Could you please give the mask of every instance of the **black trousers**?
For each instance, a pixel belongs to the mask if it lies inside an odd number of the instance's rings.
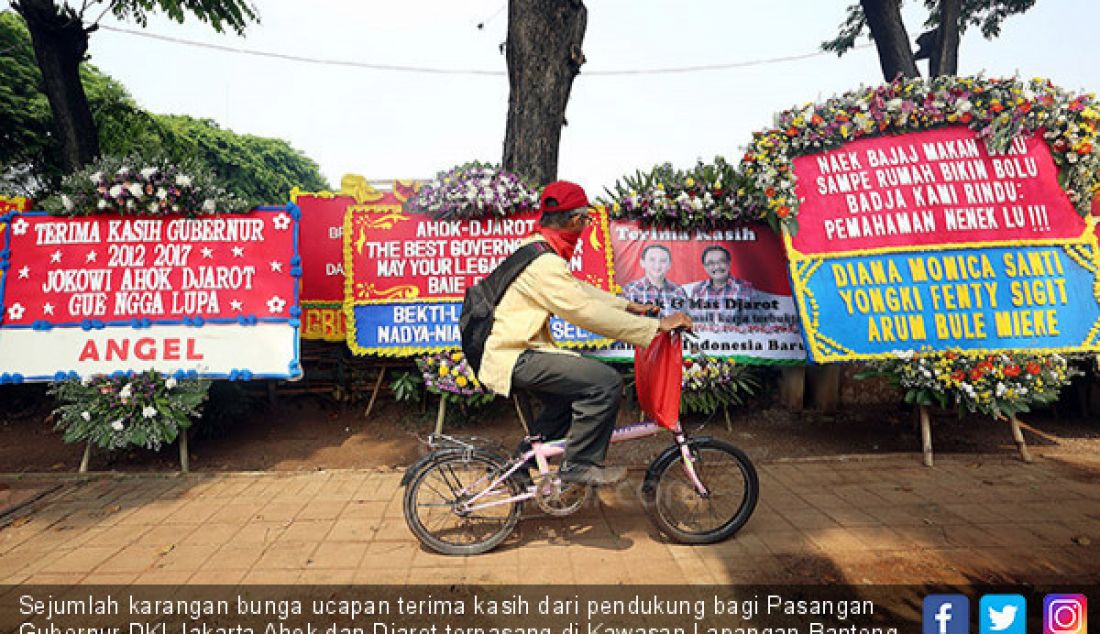
[[[601,465],[605,457],[620,405],[623,381],[619,373],[608,365],[596,360],[572,355],[527,350],[519,358],[512,373],[512,387],[533,393],[543,404],[543,411],[531,425],[530,433],[542,435],[547,440],[567,437],[565,460],[573,464]]]

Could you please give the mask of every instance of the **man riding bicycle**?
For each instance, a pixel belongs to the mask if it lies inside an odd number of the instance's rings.
[[[657,312],[657,306],[632,302],[601,290],[572,276],[568,265],[581,234],[590,221],[589,202],[583,188],[571,182],[557,181],[544,188],[540,203],[542,213],[537,230],[523,242],[546,241],[554,251],[537,257],[512,283],[497,306],[478,377],[485,386],[506,397],[515,389],[527,390],[538,396],[545,407],[529,431],[550,440],[568,435],[564,461],[559,472],[562,481],[593,485],[611,484],[625,477],[625,468],[607,468],[603,464],[621,400],[622,378],[616,370],[603,363],[557,347],[549,329],[552,314],[597,334],[643,347],[650,345],[658,332],[692,327],[692,319],[681,311],[659,319],[646,316]]]

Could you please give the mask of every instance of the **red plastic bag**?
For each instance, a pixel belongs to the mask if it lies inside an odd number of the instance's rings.
[[[682,383],[683,355],[680,335],[661,331],[648,347],[637,347],[635,354],[635,371],[636,389],[642,411],[660,425],[672,431],[678,431]]]

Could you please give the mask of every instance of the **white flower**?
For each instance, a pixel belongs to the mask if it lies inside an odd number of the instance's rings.
[[[86,375],[81,379],[81,383],[83,386],[87,386],[91,384],[92,380],[92,378],[90,375]]]
[[[137,183],[132,183],[128,188],[131,195],[135,197],[141,197],[143,194],[143,188],[141,184]]]
[[[973,109],[973,104],[969,101],[963,100],[956,103],[955,106],[956,111],[961,114],[969,112]]]
[[[167,195],[167,191],[162,186],[156,190],[155,195],[158,200],[162,200],[166,199]]]
[[[140,171],[141,176],[147,180],[157,173],[158,169],[155,167],[146,167]]]
[[[192,181],[191,177],[187,175],[183,174],[176,175],[175,184],[182,187],[186,187],[191,185]]]
[[[895,98],[890,100],[886,104],[886,109],[889,111],[894,111],[899,110],[903,102],[902,98]]]
[[[120,170],[117,170],[116,174],[121,175],[128,175],[131,169],[127,166],[123,165],[123,166],[118,169]]]
[[[81,414],[81,418],[86,421],[90,421],[91,420],[91,416],[90,412],[84,410]]]
[[[68,211],[72,210],[74,206],[72,201],[67,195],[62,195],[61,200],[63,207]]]
[[[116,184],[110,188],[108,192],[111,197],[116,198],[121,194],[122,190],[122,185]]]
[[[131,398],[132,394],[132,383],[128,383],[119,391],[119,397],[125,399]]]
[[[216,207],[216,202],[211,199],[206,199],[202,204],[201,209],[205,212],[211,213],[215,211]]]
[[[89,176],[89,180],[95,185],[99,184],[103,178],[103,172],[95,172]]]
[[[142,416],[147,419],[150,419],[156,417],[158,412],[156,408],[150,405],[148,405],[143,408],[142,412]]]
[[[998,382],[995,390],[996,396],[1000,397],[1004,395],[1007,390],[1007,388],[1003,382]]]
[[[121,431],[125,428],[122,422],[122,418],[114,421],[110,424],[111,428],[115,431]]]
[[[105,199],[100,199],[97,204],[97,208],[99,209],[103,209],[107,207],[107,203]]]
[[[908,361],[914,356],[914,352],[910,350],[896,350],[892,353],[899,359]]]
[[[177,386],[177,380],[173,377],[169,377],[165,382],[165,388],[170,390]]]

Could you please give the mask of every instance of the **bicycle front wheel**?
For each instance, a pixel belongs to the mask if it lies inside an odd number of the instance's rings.
[[[518,483],[509,478],[494,485],[502,468],[497,460],[485,455],[455,453],[431,462],[418,473],[408,485],[404,498],[404,514],[407,525],[422,544],[439,553],[450,555],[468,555],[484,553],[496,547],[512,532],[520,517],[522,501],[505,501],[521,493]]]
[[[708,491],[707,495],[700,495],[684,463],[683,453],[679,451],[666,453],[648,473],[643,488],[645,507],[648,515],[661,532],[680,543],[699,544],[718,542],[731,536],[747,522],[754,510],[759,496],[758,476],[750,460],[741,450],[730,444],[716,439],[702,438],[688,443],[695,473]]]

